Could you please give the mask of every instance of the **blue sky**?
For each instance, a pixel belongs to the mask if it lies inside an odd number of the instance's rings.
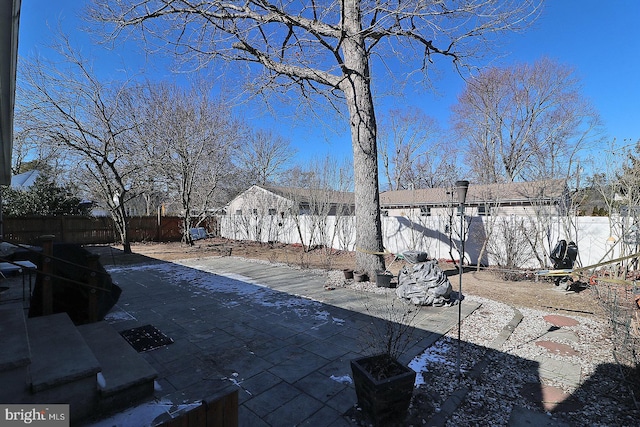
[[[615,138],[619,145],[640,140],[640,29],[640,0],[613,0],[609,2],[598,0],[547,0],[541,17],[534,26],[524,33],[510,36],[501,48],[505,56],[493,61],[493,65],[504,65],[514,62],[532,62],[543,56],[548,56],[574,68],[583,85],[583,94],[590,99],[601,115],[605,126],[605,135],[609,141]],[[78,15],[85,2],[80,0],[22,0],[19,46],[20,56],[36,53],[47,56],[46,43],[53,35],[48,27],[56,27],[60,21],[62,29],[70,35],[73,44],[82,48],[85,53],[98,56],[100,68],[118,70],[127,67],[135,73],[154,64],[155,58],[144,60],[144,56],[130,51],[105,53],[101,47],[92,46],[89,37],[77,29],[82,25]],[[285,118],[277,119],[261,115],[254,111],[246,110],[242,113],[261,127],[268,127],[288,138],[299,151],[298,158],[302,163],[313,157],[336,156],[351,157],[350,135],[344,126],[326,127],[311,120],[302,122]],[[381,102],[377,109],[378,116],[390,107],[415,106],[437,119],[443,128],[447,127],[450,108],[465,85],[460,77],[449,71],[450,67],[444,63],[438,67],[444,73],[437,83],[438,95],[429,93]],[[162,76],[171,77],[168,72],[162,70]]]

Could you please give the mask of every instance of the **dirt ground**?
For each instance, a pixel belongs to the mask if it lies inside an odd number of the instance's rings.
[[[93,250],[101,255],[100,259],[103,264],[131,264],[159,260],[168,261],[191,258],[214,256],[234,256],[258,259],[305,268],[333,269],[338,270],[355,267],[355,253],[343,251],[329,251],[322,248],[304,252],[300,245],[271,244],[243,241],[236,241],[219,238],[211,238],[196,242],[192,247],[179,243],[141,243],[132,245],[133,254],[125,255],[119,246],[94,247]],[[463,294],[473,295],[505,303],[517,307],[524,307],[567,314],[601,317],[604,313],[589,286],[576,286],[578,292],[567,292],[559,290],[550,279],[539,276],[537,280],[505,280],[498,270],[479,270],[468,266],[463,274],[462,287]],[[458,290],[459,278],[456,265],[448,262],[440,262],[441,268],[447,272],[454,290]],[[386,256],[386,267],[396,275],[405,264],[402,260],[395,259],[395,255],[390,254]]]

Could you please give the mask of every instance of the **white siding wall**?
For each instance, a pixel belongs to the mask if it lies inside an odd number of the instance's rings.
[[[243,215],[253,215],[254,210],[260,215],[267,215],[270,209],[275,209],[276,213],[285,212],[292,206],[292,201],[267,191],[259,187],[255,186],[249,189],[231,201],[227,208],[228,214],[235,215],[237,211],[241,211]]]
[[[511,206],[505,205],[498,206],[486,205],[491,215],[533,215],[537,212],[543,211],[555,216],[558,212],[558,206],[529,206],[515,205]],[[388,217],[397,216],[417,216],[420,212],[420,208],[384,208],[383,206],[382,210],[388,213]],[[430,216],[446,215],[453,209],[457,209],[457,206],[452,207],[430,207]],[[474,206],[467,206],[465,209],[465,214],[474,216],[478,215],[478,208]]]
[[[529,245],[519,245],[516,249],[527,259],[523,268],[542,268],[540,259],[545,267],[549,267],[548,253],[559,239],[575,240],[578,245],[581,265],[586,266],[621,256],[620,245],[613,246],[611,242],[620,239],[621,227],[611,227],[608,217],[576,217],[572,235],[566,235],[561,231],[566,218],[560,217],[545,218],[543,228],[533,216],[501,216],[500,219],[473,216],[465,245],[466,260],[477,264],[484,236],[491,234],[492,245],[497,253],[485,255],[481,261],[484,265],[498,265],[501,261],[501,248],[506,247],[505,233],[499,231],[500,227],[509,227],[520,223],[528,233],[537,233],[538,241],[535,253]],[[256,217],[249,215],[227,215],[220,217],[221,231],[223,237],[240,240],[275,241],[286,243],[322,244],[341,250],[355,250],[355,217],[328,217],[325,224],[319,224],[317,218],[309,215],[303,215],[296,218],[273,216]],[[450,227],[448,216],[434,216],[398,217],[382,217],[382,224],[385,249],[393,253],[400,253],[407,250],[419,250],[428,252],[430,256],[440,259],[450,259],[449,226],[455,246],[459,244],[460,216],[455,216]],[[458,250],[452,249],[452,257],[458,258]],[[302,231],[303,243],[298,232],[298,224]]]

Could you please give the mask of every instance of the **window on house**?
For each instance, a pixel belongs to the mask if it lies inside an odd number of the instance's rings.
[[[242,211],[241,209],[237,209],[235,212],[236,215],[242,215]]]
[[[484,205],[480,205],[479,207],[478,205],[478,215],[481,216],[490,216],[490,212],[491,210],[489,206]]]
[[[309,215],[311,212],[309,208],[310,207],[300,207],[299,210],[299,215]]]
[[[256,216],[258,215],[258,211],[257,209],[253,209],[252,211],[253,215],[257,215]]]
[[[271,215],[276,215],[276,210],[275,208],[271,208],[268,210],[268,214]]]
[[[390,216],[389,215],[389,211],[386,209],[382,209],[381,212],[381,216],[386,217]]]
[[[426,206],[421,206],[420,209],[420,216],[431,216],[431,208]]]

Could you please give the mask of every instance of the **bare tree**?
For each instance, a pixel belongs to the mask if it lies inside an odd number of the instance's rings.
[[[320,245],[324,253],[327,267],[331,265],[331,256],[333,252],[333,247],[339,232],[338,223],[348,221],[347,217],[352,215],[353,193],[347,191],[348,179],[351,175],[348,165],[340,165],[339,161],[327,155],[322,161],[316,160],[311,162],[310,169],[319,171],[315,185],[309,190],[309,207],[312,214],[310,218],[311,227],[314,232],[311,244]]]
[[[333,188],[339,191],[344,196],[339,198],[336,205],[334,221],[334,229],[331,241],[337,239],[339,248],[343,250],[348,250],[352,247],[354,243],[353,239],[355,222],[354,219],[354,206],[351,201],[353,199],[348,194],[352,192],[353,180],[353,170],[352,165],[347,162],[336,161],[337,169],[335,173]]]
[[[616,173],[616,188],[620,195],[624,197],[625,203],[629,206],[635,207],[640,206],[640,141],[638,141],[634,144],[631,144],[631,148],[622,152],[627,155],[623,157],[625,160],[622,165],[622,168]]]
[[[302,100],[315,98],[316,94],[340,111],[347,108],[353,148],[356,209],[357,267],[371,273],[384,267],[379,201],[376,118],[373,97],[374,80],[383,85],[385,81],[372,75],[372,67],[379,64],[384,69],[386,59],[401,63],[404,73],[416,72],[428,78],[428,71],[436,56],[448,57],[458,66],[465,65],[472,56],[486,52],[491,34],[523,28],[538,12],[538,0],[470,0],[463,2],[380,1],[348,0],[325,2],[305,1],[297,3],[262,0],[252,0],[242,3],[214,0],[196,2],[189,0],[94,0],[94,7],[88,12],[91,18],[107,25],[108,35],[116,39],[127,27],[135,27],[142,31],[143,37],[163,40],[181,57],[192,55],[200,67],[214,60],[241,61],[247,65],[246,70],[256,91],[270,89],[279,92],[298,89]],[[395,82],[397,70],[393,70],[390,81]],[[146,46],[158,48],[150,42]]]
[[[12,155],[12,174],[15,175],[30,169],[39,169],[44,165],[52,165],[55,169],[56,160],[60,154],[60,150],[49,144],[40,144],[40,135],[37,129],[32,128],[33,123],[37,121],[32,116],[33,112],[29,107],[31,100],[26,97],[23,90],[24,85],[18,84],[16,92],[16,103]]]
[[[457,177],[451,173],[455,171],[454,162],[455,151],[446,146],[441,139],[440,130],[436,120],[417,109],[411,110],[392,110],[382,122],[379,140],[380,144],[380,157],[389,190],[397,190],[417,188],[431,188],[445,186],[455,181]]]
[[[265,185],[271,183],[277,182],[280,174],[284,171],[287,164],[296,155],[296,150],[291,146],[289,141],[279,135],[275,135],[272,131],[260,130],[251,133],[239,148],[236,158],[236,162],[242,173],[245,178],[245,184],[254,184]]]
[[[131,133],[136,124],[134,119],[129,113],[133,100],[126,83],[107,84],[100,81],[87,61],[71,45],[63,35],[56,47],[63,62],[55,64],[47,64],[38,60],[24,61],[22,67],[24,78],[21,82],[28,102],[27,108],[31,111],[28,128],[41,138],[41,144],[50,144],[64,151],[68,167],[73,167],[77,185],[107,208],[113,218],[125,252],[131,253],[128,230],[128,216],[126,204],[132,193],[131,181],[137,170],[138,164],[130,162],[132,147]]]
[[[483,263],[483,260],[487,259],[489,243],[494,239],[494,234],[498,228],[497,224],[500,217],[498,213],[500,206],[500,200],[495,196],[503,191],[498,188],[497,191],[482,190],[478,192],[478,198],[483,201],[482,207],[484,214],[475,222],[476,227],[469,227],[469,239],[480,243],[480,246],[477,257],[477,271],[479,271]],[[487,260],[486,265],[489,265]]]
[[[317,176],[318,171],[310,170],[302,165],[298,164],[293,167],[287,170],[282,174],[280,184],[284,186],[298,187],[303,188],[309,188],[313,187],[314,183],[317,179],[316,174]]]
[[[140,106],[144,124],[138,127],[138,136],[146,152],[142,161],[146,163],[148,170],[157,180],[165,183],[168,193],[180,199],[183,219],[183,240],[189,244],[193,244],[190,231],[220,199],[215,199],[219,194],[221,182],[233,172],[231,161],[232,154],[238,145],[240,128],[238,122],[230,117],[224,104],[210,99],[207,85],[196,85],[189,90],[184,90],[173,84],[149,84],[145,90],[146,101]],[[194,215],[196,223],[191,222]]]
[[[617,173],[615,179],[615,188],[621,199],[619,210],[619,214],[621,225],[622,256],[630,254],[637,253],[640,246],[640,140],[631,145],[631,149],[626,150],[626,156],[621,169]],[[631,262],[636,270],[638,266],[638,258],[634,258]]]
[[[493,233],[493,238],[488,241],[486,249],[495,261],[498,267],[503,267],[503,274],[505,278],[512,278],[514,270],[519,269],[530,261],[531,254],[530,252],[531,230],[528,225],[525,217],[510,216],[512,217],[500,216],[495,224],[495,229]]]
[[[334,158],[328,156],[323,159],[312,159],[306,168],[298,167],[293,175],[301,179],[289,183],[297,186],[290,185],[281,189],[288,199],[293,201],[293,205],[290,211],[292,220],[298,233],[298,237],[306,252],[317,247],[324,251],[326,265],[330,266],[333,247],[340,238],[342,243],[349,242],[351,235],[340,234],[347,231],[351,222],[349,217],[353,217],[353,193],[349,191],[349,186],[352,181],[351,176],[351,168],[347,165]]]
[[[600,123],[598,115],[589,103],[579,92],[580,87],[572,69],[544,57],[533,64],[520,64],[504,68],[490,68],[468,83],[453,109],[453,122],[458,135],[467,146],[467,162],[473,174],[473,182],[490,183],[545,179],[551,177],[566,177],[573,172],[577,154],[590,140],[597,136]]]

